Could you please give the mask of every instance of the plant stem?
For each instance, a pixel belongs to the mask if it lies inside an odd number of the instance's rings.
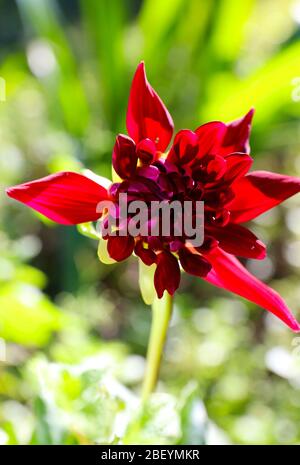
[[[149,341],[148,346],[146,371],[142,391],[142,398],[144,402],[155,388],[159,373],[161,359],[171,315],[172,314],[173,300],[171,296],[165,290],[163,297],[159,300],[156,296],[152,306],[152,321]]]

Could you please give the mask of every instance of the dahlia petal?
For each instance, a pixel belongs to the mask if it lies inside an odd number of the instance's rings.
[[[109,179],[105,177],[99,175],[88,169],[84,169],[83,171],[82,169],[82,174],[92,180],[106,189],[109,190],[112,184],[112,181]]]
[[[227,156],[226,159],[227,168],[226,173],[223,178],[225,183],[230,183],[246,175],[250,169],[253,162],[253,159],[248,155],[241,153],[234,153]]]
[[[295,332],[300,332],[300,325],[296,320],[287,306],[279,294],[264,283],[259,280],[254,276],[233,256],[219,249],[216,249],[207,256],[213,268],[209,274],[204,279],[214,285],[232,292],[239,295],[271,312],[280,319]]]
[[[107,248],[109,256],[113,259],[119,262],[124,260],[128,258],[132,253],[134,249],[134,238],[131,236],[110,236],[107,240]]]
[[[158,298],[162,297],[165,290],[167,290],[170,295],[173,295],[179,286],[180,282],[180,270],[177,259],[168,251],[163,251],[157,255],[157,265],[154,276],[154,283]]]
[[[192,275],[200,277],[204,277],[208,274],[211,269],[211,265],[207,259],[201,255],[194,253],[184,247],[179,250],[179,257],[183,270]]]
[[[8,188],[6,192],[9,196],[21,202],[42,214],[48,218],[58,223],[66,225],[73,225],[97,220],[101,216],[101,212],[97,207],[99,202],[103,201],[108,199],[108,194],[106,189],[86,176],[73,172],[58,172],[58,173],[26,183]]]
[[[209,232],[219,243],[220,248],[231,254],[241,257],[247,258],[264,259],[266,255],[266,247],[253,233],[244,227],[237,224],[228,224],[228,225],[220,228],[214,227],[208,229]]]
[[[139,167],[137,173],[139,177],[143,177],[152,181],[157,182],[158,179],[160,175],[160,171],[159,170],[156,166],[152,165],[144,165],[140,167]]]
[[[138,241],[135,246],[134,250],[136,255],[142,260],[144,264],[149,266],[155,263],[156,261],[156,254],[149,248],[144,248],[142,241]]]
[[[176,135],[174,141],[167,158],[168,161],[174,163],[175,165],[182,164],[180,165],[187,164],[196,158],[197,154],[199,150],[199,139],[196,133],[192,131],[188,130],[180,130]]]
[[[139,159],[148,164],[152,163],[156,156],[156,147],[154,142],[148,138],[140,141],[137,145],[137,154]]]
[[[213,237],[206,234],[205,235],[205,236],[203,244],[200,246],[195,247],[195,249],[199,252],[204,254],[210,252],[215,248],[218,246],[218,241]]]
[[[210,161],[208,161],[206,169],[207,177],[207,182],[211,181],[215,182],[221,179],[224,175],[226,171],[226,166],[227,168],[226,162],[223,157],[216,155],[214,155]]]
[[[226,131],[222,140],[220,148],[218,154],[225,156],[235,152],[249,153],[250,151],[249,139],[251,128],[251,124],[254,112],[254,109],[251,109],[245,116],[239,119],[235,120],[230,123],[226,125]]]
[[[231,222],[238,223],[249,221],[279,204],[283,201],[299,192],[300,192],[300,178],[264,171],[256,171],[250,173],[232,184],[232,187],[235,197],[228,207],[231,213]]]
[[[214,121],[202,125],[196,129],[195,133],[197,134],[199,143],[199,156],[201,157],[205,155],[214,155],[219,154],[219,147],[227,129],[225,124],[219,121]]]
[[[112,161],[113,167],[118,176],[122,179],[130,178],[134,173],[136,169],[137,161],[136,147],[134,141],[129,137],[123,134],[119,134],[116,139],[115,145],[113,150]]]
[[[171,139],[174,125],[171,116],[161,100],[149,83],[146,76],[144,62],[141,62],[138,67],[134,76],[130,92],[126,121],[127,129],[128,133],[137,144],[143,139],[148,138],[155,142],[157,150],[164,151],[167,147]]]

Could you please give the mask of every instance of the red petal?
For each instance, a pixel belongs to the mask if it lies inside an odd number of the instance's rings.
[[[226,125],[227,127],[220,147],[219,154],[225,156],[234,152],[250,153],[249,139],[251,128],[251,124],[254,112],[254,109],[251,109],[245,116],[230,123]]]
[[[202,256],[198,254],[193,253],[186,248],[179,249],[179,256],[180,262],[184,270],[188,273],[195,276],[202,277],[207,275],[211,269],[211,264],[207,260],[207,259]]]
[[[111,236],[108,238],[107,249],[110,257],[117,261],[122,261],[128,258],[132,253],[134,249],[134,238],[131,236]]]
[[[216,249],[207,256],[213,267],[212,271],[209,273],[205,279],[212,284],[237,294],[262,307],[271,312],[279,318],[290,327],[294,332],[300,332],[300,326],[278,293],[259,280],[246,270],[240,262],[234,257],[219,249]]]
[[[253,160],[250,156],[245,154],[239,153],[234,153],[226,156],[227,169],[226,173],[223,179],[226,183],[230,183],[246,175],[251,167]]]
[[[125,135],[119,134],[116,139],[115,145],[113,150],[112,161],[113,166],[117,174],[123,179],[130,178],[134,173],[136,169],[137,161],[136,147],[134,141],[129,137]]]
[[[195,247],[196,250],[203,254],[211,252],[212,250],[218,246],[218,241],[214,238],[206,234],[205,235],[205,236],[203,244],[200,246]]]
[[[149,139],[144,139],[138,143],[137,148],[137,152],[138,158],[142,160],[145,163],[150,164],[155,159],[156,153],[156,147],[153,141]]]
[[[154,276],[154,283],[158,297],[161,298],[166,289],[170,295],[173,295],[179,286],[180,282],[180,270],[177,259],[170,253],[165,250],[157,255],[157,267]]]
[[[138,241],[135,246],[135,248],[134,250],[136,254],[144,263],[145,264],[149,266],[156,262],[156,254],[149,248],[147,249],[143,247],[143,243],[142,241]]]
[[[264,259],[266,255],[266,247],[251,231],[237,224],[228,224],[227,226],[219,228],[215,227],[208,227],[208,231],[214,238],[218,240],[220,247],[227,252],[242,257],[247,258]]]
[[[231,222],[240,223],[248,221],[269,210],[300,191],[300,178],[293,177],[264,171],[257,171],[249,174],[231,185],[234,192],[235,197],[228,207],[231,212]]]
[[[199,138],[200,156],[208,154],[216,154],[226,156],[235,152],[250,153],[249,138],[251,127],[251,123],[254,112],[252,108],[245,116],[228,124],[223,123],[218,121],[206,123],[198,128],[195,131]]]
[[[199,145],[199,156],[203,156],[207,154],[215,155],[219,153],[220,146],[224,136],[227,129],[225,124],[219,121],[214,121],[202,125],[196,129],[195,133],[198,135]]]
[[[167,160],[175,164],[187,164],[196,158],[197,154],[199,150],[199,139],[196,133],[192,131],[188,130],[182,130],[176,134],[173,144],[168,155]]]
[[[174,125],[171,117],[168,111],[159,97],[147,80],[144,63],[142,61],[139,65],[134,76],[130,92],[126,121],[127,129],[128,133],[133,139],[137,143],[143,139],[148,138],[156,143],[157,150],[164,151],[167,147],[171,139]]]
[[[70,225],[93,221],[97,220],[102,214],[96,209],[99,202],[108,199],[107,190],[103,187],[89,178],[80,174],[73,172],[60,172],[55,174],[30,182],[8,188],[6,191],[9,196],[23,203],[44,215],[54,221],[61,224]]]

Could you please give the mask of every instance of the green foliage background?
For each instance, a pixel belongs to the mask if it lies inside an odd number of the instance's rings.
[[[150,324],[150,312],[139,297],[137,267],[134,258],[118,266],[104,266],[98,260],[94,241],[79,235],[75,228],[58,227],[5,197],[5,187],[64,169],[79,170],[85,166],[104,176],[110,176],[111,151],[116,133],[124,131],[127,98],[131,79],[138,62],[145,59],[149,79],[169,108],[177,128],[193,128],[211,119],[230,120],[241,116],[253,105],[256,109],[251,146],[256,167],[300,176],[300,42],[299,37],[300,3],[288,0],[77,0],[0,0],[0,75],[6,82],[6,100],[0,102],[0,352],[4,360],[0,361],[0,444],[80,444],[93,443],[158,444],[246,443],[271,444],[300,444],[300,340],[279,322],[259,308],[196,279],[184,276],[178,295],[161,373],[159,390],[142,410],[138,397]],[[300,316],[300,206],[299,196],[253,223],[253,230],[268,244],[269,258],[263,262],[246,263],[250,270],[282,293],[296,315]]]

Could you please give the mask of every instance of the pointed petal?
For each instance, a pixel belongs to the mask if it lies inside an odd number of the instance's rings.
[[[112,181],[109,179],[105,177],[98,175],[92,171],[88,169],[84,169],[83,171],[82,169],[82,174],[95,182],[103,187],[108,190],[111,186],[112,185]]]
[[[134,76],[130,92],[126,121],[127,129],[129,135],[137,143],[143,139],[148,138],[155,142],[158,150],[163,152],[167,147],[171,139],[174,125],[171,116],[161,100],[149,83],[146,76],[144,63],[142,61],[139,65]]]
[[[231,213],[231,222],[240,223],[248,221],[254,218],[279,204],[283,201],[297,193],[300,192],[300,178],[293,177],[265,171],[256,171],[250,173],[236,182],[232,183],[232,187],[235,197],[228,207]]]
[[[278,317],[294,331],[299,332],[300,326],[279,294],[255,277],[234,257],[219,249],[216,249],[207,256],[213,267],[212,271],[209,273],[205,279],[212,284],[237,294],[269,311]]]
[[[201,255],[192,252],[184,247],[179,250],[179,258],[183,269],[188,273],[195,276],[202,277],[207,275],[211,269],[211,265],[206,258]]]
[[[60,172],[55,174],[26,183],[8,188],[6,191],[9,196],[21,202],[39,212],[55,222],[66,225],[70,225],[88,222],[97,220],[101,215],[101,211],[97,210],[98,203],[108,199],[107,189],[85,176],[74,172]]]
[[[122,179],[126,179],[131,177],[135,172],[137,164],[137,160],[136,147],[134,141],[129,137],[123,134],[119,134],[116,139],[113,151],[112,160],[113,167],[118,176]]]
[[[157,265],[154,276],[154,283],[158,297],[161,298],[166,289],[170,295],[173,295],[179,286],[180,282],[180,270],[177,259],[170,253],[165,250],[157,255]]]
[[[220,149],[219,154],[225,156],[230,154],[234,152],[238,152],[249,153],[250,151],[249,139],[251,128],[251,124],[254,112],[254,109],[251,109],[245,116],[230,123],[226,125],[227,127],[226,131],[223,138]]]
[[[202,125],[196,129],[195,133],[197,134],[199,142],[199,155],[200,157],[208,154],[213,155],[219,154],[220,150],[220,146],[227,129],[226,125],[222,122],[218,121],[213,121]]]
[[[240,257],[259,259],[264,259],[266,255],[266,247],[253,233],[244,227],[236,224],[228,224],[227,226],[221,227],[214,227],[208,228],[209,233],[218,241],[221,248],[227,252]]]
[[[195,131],[199,138],[200,153],[199,157],[207,154],[226,156],[235,152],[239,152],[248,154],[250,152],[249,139],[252,119],[254,112],[252,108],[245,116],[230,123],[226,124],[219,121],[215,121],[207,123],[199,127]]]
[[[107,240],[107,249],[110,257],[117,261],[122,261],[128,258],[132,253],[134,249],[134,238],[131,236],[110,236]]]

